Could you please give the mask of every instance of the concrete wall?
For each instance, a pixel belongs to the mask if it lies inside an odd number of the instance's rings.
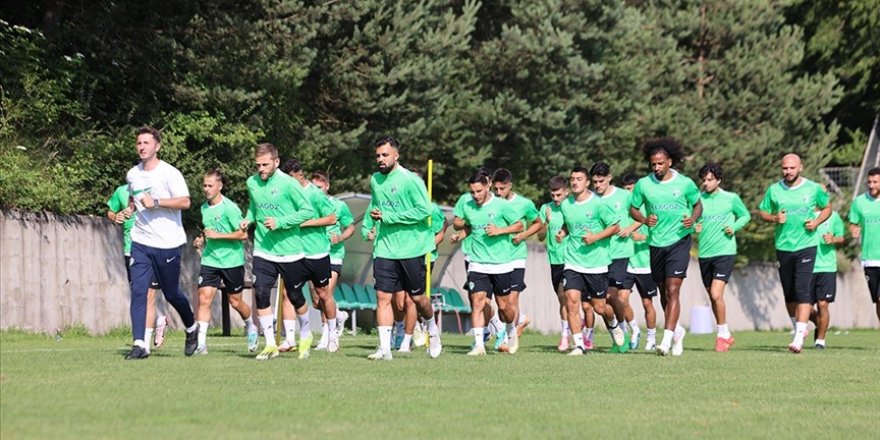
[[[24,213],[4,209],[0,218],[0,328],[15,328],[44,332],[79,324],[85,325],[91,332],[101,334],[111,329],[130,326],[128,306],[130,297],[121,250],[121,230],[104,218]],[[733,330],[783,328],[789,325],[774,264],[763,264],[737,270],[727,291],[728,319]],[[526,282],[528,287],[521,299],[523,310],[533,318],[533,328],[543,332],[557,332],[559,327],[558,308],[555,296],[550,290],[550,274],[543,245],[530,244]],[[861,268],[839,275],[837,301],[832,307],[832,326],[843,328],[879,326]],[[682,323],[689,325],[692,306],[709,305],[699,278],[699,267],[694,259],[683,288]],[[184,246],[181,284],[187,293],[194,293],[200,261],[191,246]],[[466,278],[461,253],[456,253],[441,280],[441,286],[455,287],[461,292]],[[213,325],[219,325],[219,294],[213,304]],[[643,322],[637,295],[633,296],[633,306],[639,321]],[[169,316],[173,325],[179,327],[179,319],[172,311]],[[233,324],[240,327],[241,321],[233,311]],[[252,304],[251,292],[245,291],[245,300]],[[362,312],[363,322],[369,322],[369,312]],[[456,327],[447,321],[445,329],[451,332]],[[166,306],[161,300],[158,307],[165,310]],[[312,322],[319,322],[314,313]]]

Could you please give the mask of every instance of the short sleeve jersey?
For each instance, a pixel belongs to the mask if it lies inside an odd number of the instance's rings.
[[[139,243],[150,247],[162,249],[172,249],[182,245],[187,241],[182,222],[181,210],[162,208],[146,208],[141,201],[148,194],[154,199],[164,199],[184,197],[190,196],[184,177],[179,170],[164,161],[160,161],[157,167],[149,171],[144,169],[143,162],[128,170],[126,179],[137,210],[135,217],[135,222],[131,232],[132,243]]]
[[[793,252],[818,245],[818,235],[813,231],[807,230],[805,226],[806,222],[817,217],[817,209],[821,209],[828,205],[829,198],[827,194],[818,184],[807,179],[803,178],[799,185],[792,187],[787,186],[782,179],[768,188],[759,207],[761,211],[775,215],[783,210],[786,215],[786,222],[775,226],[775,248],[780,251]]]
[[[642,178],[635,185],[632,196],[631,206],[637,208],[645,207],[646,216],[657,215],[657,223],[651,230],[649,241],[650,246],[657,247],[668,247],[693,232],[693,228],[685,228],[682,224],[683,217],[692,215],[693,206],[699,201],[700,193],[696,185],[690,178],[671,169],[672,177],[668,180],[660,181],[652,174]]]
[[[855,199],[852,205],[848,216],[851,223],[859,225],[861,229],[862,251],[861,256],[862,262],[868,262],[872,265],[876,266],[880,266],[880,198],[873,198],[866,192]]]
[[[211,239],[206,238],[201,260],[203,266],[225,269],[242,266],[245,262],[243,241],[239,240]],[[202,222],[205,229],[209,229],[219,233],[230,233],[238,230],[243,217],[240,208],[233,202],[227,198],[222,196],[221,201],[213,206],[206,202],[202,204],[201,209]]]

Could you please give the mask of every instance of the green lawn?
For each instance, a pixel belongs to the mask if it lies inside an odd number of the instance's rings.
[[[334,355],[318,352],[305,362],[290,355],[260,363],[244,350],[244,337],[209,337],[209,355],[190,358],[182,356],[183,333],[173,333],[164,347],[145,361],[122,361],[128,347],[125,335],[98,337],[67,335],[62,339],[0,331],[0,439],[26,438],[426,438],[558,438],[562,437],[643,438],[876,438],[880,422],[880,332],[864,330],[828,336],[829,348],[822,353],[811,348],[796,356],[784,350],[790,336],[781,332],[736,333],[737,344],[731,353],[714,354],[712,336],[687,336],[685,356],[662,358],[642,352],[615,355],[604,353],[610,343],[607,334],[597,334],[598,350],[577,359],[555,353],[556,337],[527,334],[518,355],[491,354],[481,358],[466,358],[470,338],[446,335],[444,355],[433,361],[421,351],[386,362],[369,362],[365,358],[377,343],[375,336],[344,337],[342,350]]]

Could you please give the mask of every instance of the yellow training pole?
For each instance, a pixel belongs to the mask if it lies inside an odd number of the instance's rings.
[[[433,168],[433,160],[429,159],[428,161],[427,174],[427,188],[429,199],[429,208],[428,225],[430,230],[432,231],[431,236],[432,242],[434,239],[434,235],[432,227],[433,208],[432,185],[433,178],[432,174]],[[432,276],[431,265],[431,252],[428,252],[425,257],[426,271],[426,294],[430,302],[431,299],[431,280]]]
[[[276,305],[276,324],[275,333],[276,345],[280,345],[284,335],[283,322],[283,305],[284,283],[279,273],[277,282]]]

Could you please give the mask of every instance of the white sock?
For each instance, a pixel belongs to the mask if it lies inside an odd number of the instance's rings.
[[[566,337],[571,336],[571,332],[569,324],[567,320],[561,320],[561,332],[563,337]]]
[[[614,328],[620,326],[616,317],[613,317],[611,321],[608,323],[607,327],[609,331],[613,330]]]
[[[249,317],[244,321],[248,332],[252,333],[258,330],[253,320],[253,316]]]
[[[439,335],[439,328],[436,322],[436,320],[433,316],[429,320],[425,321],[425,323],[427,327],[429,336],[435,336]]]
[[[154,329],[152,328],[145,328],[145,341],[147,341],[152,342],[153,340]],[[148,354],[150,353],[151,345],[150,343],[146,343],[142,346]]]
[[[328,330],[334,334],[336,333],[337,325],[337,323],[335,319],[330,319],[327,324],[328,328]]]
[[[328,321],[323,323],[322,326],[321,338],[321,342],[325,342],[328,340],[329,334],[329,322],[333,321],[335,325],[335,320],[328,320]]]
[[[207,332],[209,325],[209,323],[205,321],[197,321],[199,326],[198,337],[198,347],[206,347],[206,340]]]
[[[283,322],[285,333],[285,340],[290,344],[295,346],[296,340],[295,336],[296,332],[296,320],[289,320],[285,319]]]
[[[628,323],[632,333],[640,333],[640,332],[637,321],[634,319]]]
[[[145,349],[149,348],[147,346],[147,345],[144,340],[140,339],[136,340],[134,340],[133,345],[138,346]]]
[[[582,332],[583,334],[583,338],[586,340],[592,340],[593,336],[593,328],[589,328],[585,327]]]
[[[303,339],[309,338],[313,335],[310,326],[310,319],[309,314],[307,311],[306,313],[296,316],[300,326],[300,338]]]
[[[495,331],[496,333],[502,331],[500,330],[505,328],[505,324],[500,320],[497,313],[495,314],[494,314],[490,320],[490,324],[495,327]]]
[[[717,334],[719,338],[728,339],[729,339],[731,335],[727,324],[723,324],[721,325],[717,325]]]
[[[659,345],[666,347],[667,347],[671,346],[674,336],[675,331],[673,330],[665,329],[664,332],[661,344]]]
[[[825,339],[816,339],[815,341],[815,345],[820,345],[825,346],[826,344]]]
[[[799,345],[803,345],[804,340],[807,327],[807,322],[797,322],[795,328],[795,332],[792,344]]]
[[[574,341],[574,346],[583,350],[584,348],[584,337],[583,333],[574,333],[573,332],[572,337]]]
[[[403,340],[401,344],[401,348],[405,347],[410,349],[413,336],[412,334],[404,334]]]
[[[526,319],[526,315],[524,313],[520,312],[518,316],[518,318],[516,324],[519,325],[524,323]]]
[[[651,342],[656,343],[656,328],[648,328],[647,331],[647,341]]]
[[[509,342],[512,344],[519,339],[518,338],[516,328],[516,324],[514,323],[509,323],[511,324],[506,324],[506,329]]]
[[[276,345],[275,339],[274,322],[274,317],[271,315],[257,317],[260,323],[260,327],[262,328],[265,341],[267,347],[275,347]]]
[[[379,337],[380,341],[380,349],[385,353],[390,352],[391,348],[391,338],[392,326],[378,326]]]
[[[192,333],[192,332],[197,330],[198,328],[198,324],[194,322],[194,323],[190,328],[189,326],[186,330],[187,333]]]
[[[483,334],[484,327],[474,327],[473,330],[473,334],[475,342],[475,347],[480,348],[485,348]]]

